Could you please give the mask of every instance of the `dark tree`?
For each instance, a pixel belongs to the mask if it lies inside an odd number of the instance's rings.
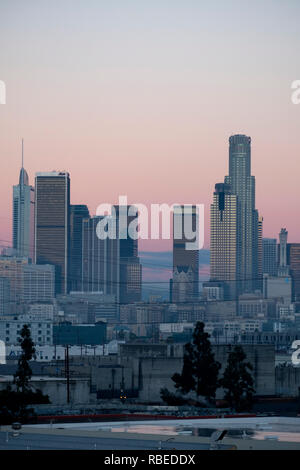
[[[194,390],[197,395],[205,398],[209,401],[212,401],[215,397],[216,390],[218,386],[218,375],[221,365],[215,360],[209,339],[210,335],[204,331],[204,323],[198,321],[193,334],[192,341],[185,345],[185,349],[183,366],[181,374],[175,373],[172,378],[175,383],[175,387],[184,394]]]
[[[34,344],[31,338],[30,331],[27,325],[24,325],[20,334],[22,339],[20,341],[22,349],[22,352],[18,362],[18,367],[14,377],[13,385],[15,386],[15,390],[10,384],[5,390],[0,391],[0,424],[8,424],[14,421],[19,421],[25,424],[30,419],[35,419],[35,411],[27,406],[34,404],[50,403],[48,395],[43,395],[40,389],[33,391],[30,386],[30,380],[32,375],[32,371],[29,364],[30,360],[35,357],[35,351]]]
[[[163,401],[169,406],[178,406],[187,404],[188,400],[187,400],[183,397],[179,395],[169,392],[167,388],[162,388],[160,391],[160,395]]]
[[[222,379],[220,381],[220,385],[225,389],[225,395],[224,397],[231,407],[238,411],[250,410],[252,406],[253,398],[255,391],[253,387],[253,379],[251,373],[253,369],[252,364],[246,361],[246,354],[241,346],[235,346],[233,350],[229,354],[227,362],[227,366],[224,372]]]
[[[35,358],[35,349],[34,344],[32,340],[30,330],[27,325],[24,325],[20,333],[21,338],[20,342],[22,350],[21,356],[18,361],[18,368],[14,376],[14,383],[18,392],[27,393],[30,389],[29,382],[32,375],[32,371],[29,362],[32,358]]]

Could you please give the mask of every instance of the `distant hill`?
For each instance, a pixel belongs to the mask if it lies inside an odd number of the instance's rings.
[[[173,255],[172,251],[154,252],[146,251],[148,252],[142,251],[139,255],[143,268],[143,299],[147,299],[149,295],[161,295],[165,300],[169,300],[169,281],[172,275],[172,271]],[[199,251],[199,277],[200,281],[206,281],[209,277],[209,262],[210,254],[209,250],[203,250],[205,249]]]

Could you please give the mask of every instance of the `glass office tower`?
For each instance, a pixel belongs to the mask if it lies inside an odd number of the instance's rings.
[[[70,250],[70,180],[69,173],[52,171],[36,173],[35,184],[35,262],[38,264],[51,264],[55,266],[55,294],[66,294],[69,290],[69,272]]]
[[[17,256],[26,257],[33,259],[34,255],[34,188],[29,185],[29,180],[27,172],[22,166],[20,172],[18,185],[13,186],[13,247],[16,251]]]

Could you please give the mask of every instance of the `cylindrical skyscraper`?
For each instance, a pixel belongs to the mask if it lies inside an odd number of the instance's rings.
[[[225,177],[225,182],[230,184],[232,193],[237,196],[238,206],[238,218],[239,222],[238,233],[238,242],[240,271],[240,292],[248,291],[252,291],[257,287],[258,279],[258,213],[255,207],[255,177],[251,175],[251,138],[245,135],[234,135],[229,138],[229,175]]]

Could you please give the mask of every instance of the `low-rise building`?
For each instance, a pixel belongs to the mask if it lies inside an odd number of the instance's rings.
[[[94,346],[99,345],[103,345],[106,341],[106,325],[104,322],[100,322],[93,324],[79,324],[74,325],[69,322],[63,322],[53,326],[53,345],[90,345]]]
[[[22,329],[25,324],[28,326],[31,333],[31,337],[34,343],[38,345],[53,345],[53,324],[51,320],[40,317],[36,315],[19,315],[21,316],[10,318],[12,317],[0,318],[0,340],[4,341],[6,345],[18,345],[21,338],[20,333]]]

